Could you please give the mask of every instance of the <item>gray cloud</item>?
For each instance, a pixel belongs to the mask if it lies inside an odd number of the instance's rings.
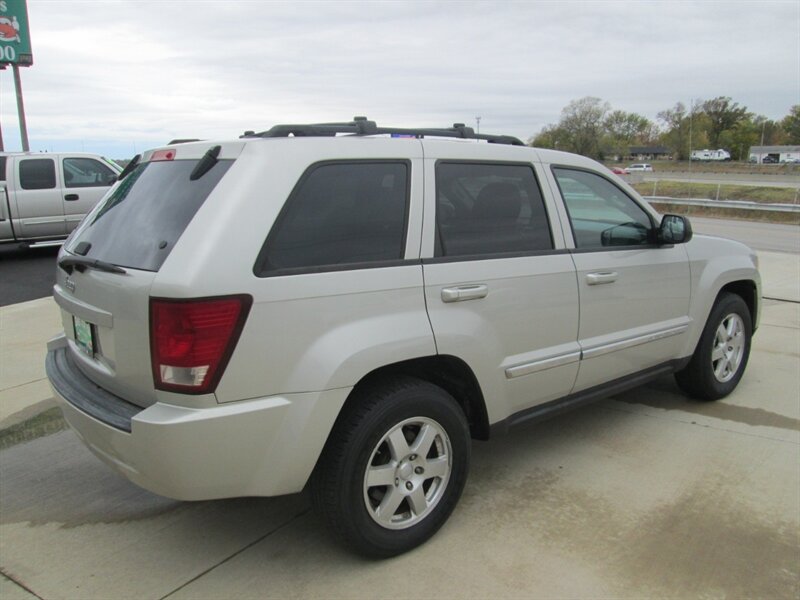
[[[276,123],[342,120],[362,113],[385,124],[439,126],[482,116],[481,129],[526,138],[557,118],[568,101],[587,95],[599,96],[616,107],[650,116],[678,101],[729,95],[755,112],[779,119],[800,99],[800,4],[793,2],[652,2],[408,3],[124,2],[29,1],[35,66],[22,72],[32,147],[46,149],[100,149],[119,157],[175,137],[232,137],[247,129],[264,129]],[[0,74],[1,114],[7,148],[18,144],[10,72]]]

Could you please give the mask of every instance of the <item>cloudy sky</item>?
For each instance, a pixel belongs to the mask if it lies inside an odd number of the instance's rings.
[[[529,138],[544,125],[558,121],[561,109],[571,100],[589,95],[600,97],[616,108],[655,118],[657,112],[676,103],[727,95],[759,114],[778,120],[800,101],[800,1],[617,2],[348,2],[126,1],[27,0],[35,66],[21,70],[31,148],[38,151],[87,150],[120,159],[177,137],[231,138],[247,129],[262,130],[276,123],[345,120],[364,114],[384,125],[444,126],[481,117],[481,131]],[[11,70],[0,71],[0,115],[6,150],[21,149]]]

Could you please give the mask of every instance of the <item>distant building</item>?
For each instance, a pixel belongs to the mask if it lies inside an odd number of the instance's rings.
[[[668,148],[661,146],[629,146],[629,157],[638,160],[651,160],[659,158],[667,158],[671,153]]]
[[[800,146],[794,145],[795,146],[785,145],[783,146],[751,146],[749,152],[749,161],[757,163],[770,163],[793,162],[800,161]]]

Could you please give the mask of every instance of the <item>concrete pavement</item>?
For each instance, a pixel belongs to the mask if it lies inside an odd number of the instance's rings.
[[[47,341],[62,329],[59,310],[52,298],[43,298],[22,303],[0,307],[0,429],[4,429],[54,406],[51,392],[44,373],[44,360]]]
[[[670,378],[542,423],[520,428],[487,443],[474,443],[472,468],[463,499],[448,523],[427,545],[399,558],[377,562],[354,557],[332,542],[303,496],[182,503],[149,494],[109,471],[68,430],[0,451],[0,595],[4,600],[40,598],[417,598],[430,596],[528,598],[577,597],[743,597],[796,598],[800,592],[800,305],[800,256],[760,253],[765,297],[791,297],[792,302],[766,301],[747,372],[736,393],[717,403],[697,403],[682,396]],[[44,343],[60,326],[54,303],[44,299],[0,309],[0,429],[21,418],[20,412],[41,406]]]

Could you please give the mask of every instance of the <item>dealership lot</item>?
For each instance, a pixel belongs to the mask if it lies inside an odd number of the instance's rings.
[[[192,503],[175,502],[141,490],[109,471],[68,430],[0,451],[0,596],[5,598],[431,597],[562,597],[723,596],[796,597],[800,587],[800,465],[797,458],[800,441],[800,255],[762,252],[760,256],[765,288],[766,300],[748,371],[739,388],[726,400],[705,405],[683,397],[670,378],[539,424],[521,427],[488,443],[474,442],[472,469],[463,500],[443,530],[424,547],[389,561],[366,561],[346,553],[329,538],[303,495],[270,499],[245,499]],[[0,429],[50,407],[42,366],[44,341],[59,328],[58,314],[50,298],[0,307]]]

